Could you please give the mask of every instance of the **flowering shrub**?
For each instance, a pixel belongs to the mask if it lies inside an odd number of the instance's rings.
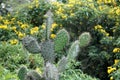
[[[67,29],[72,37],[73,41],[81,32],[86,31],[87,31],[91,32],[92,36],[92,41],[88,48],[89,49],[81,50],[83,51],[80,55],[78,59],[79,60],[82,62],[83,66],[84,67],[81,67],[83,70],[85,72],[92,75],[93,76],[97,76],[102,79],[107,79],[108,77],[106,76],[110,73],[107,73],[107,67],[112,65],[114,64],[114,60],[118,59],[119,55],[120,54],[114,54],[116,55],[112,54],[117,51],[118,53],[119,51],[119,30],[120,30],[119,23],[120,19],[119,10],[120,7],[117,5],[119,5],[119,1],[113,0],[87,0],[89,1],[83,0],[78,0],[80,1],[74,0],[67,0],[69,1],[65,3],[57,2],[53,2],[52,5],[54,6],[52,6],[54,14],[54,18],[55,22],[59,27],[60,28],[61,26]],[[117,69],[113,67],[114,68],[108,69],[112,71],[116,70]],[[116,51],[116,49],[117,45],[118,47]],[[116,48],[115,49],[115,50],[112,49]],[[85,64],[86,63],[88,64]],[[102,73],[99,73],[100,72]],[[95,73],[97,74],[94,74]]]

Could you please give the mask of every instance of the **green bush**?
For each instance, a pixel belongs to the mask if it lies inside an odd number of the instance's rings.
[[[42,67],[43,66],[41,57],[37,55],[34,56],[34,57],[31,55],[28,56],[27,53],[29,52],[26,52],[22,45],[18,43],[19,44],[13,45],[11,45],[11,44],[7,42],[4,42],[0,44],[0,61],[3,67],[13,72],[15,72],[13,71],[20,67],[20,65],[24,65],[23,64],[28,66],[30,68],[34,69],[39,66]],[[28,60],[29,62],[30,63],[27,62]]]
[[[11,72],[5,68],[1,65],[0,66],[0,79],[3,80],[18,80],[18,78],[16,74],[12,72]]]

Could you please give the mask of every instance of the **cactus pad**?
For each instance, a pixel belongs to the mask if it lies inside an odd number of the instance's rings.
[[[58,71],[61,72],[65,71],[67,64],[67,58],[64,56],[63,56],[58,63]]]
[[[48,10],[46,14],[45,15],[47,16],[46,23],[46,28],[44,34],[45,32],[45,36],[47,40],[49,39],[51,31],[50,31],[53,21],[53,17],[52,19],[53,13],[50,11],[52,10]]]
[[[74,60],[78,55],[79,50],[80,51],[79,45],[79,41],[77,40],[74,42],[73,42],[70,48],[68,53],[68,57],[69,61],[72,60]]]
[[[45,80],[59,80],[59,75],[58,70],[55,65],[48,62],[46,64],[44,76],[45,78]]]
[[[29,36],[25,36],[27,37],[23,38],[22,43],[23,45],[29,52],[34,54],[35,53],[39,53],[41,49],[37,41],[34,37]]]
[[[52,40],[46,40],[48,41],[43,41],[45,42],[41,43],[41,53],[46,63],[48,60],[49,62],[53,62],[55,57],[54,50],[54,42],[50,41]]]
[[[24,80],[25,78],[26,73],[27,75],[27,70],[26,66],[22,66],[19,71],[18,74],[18,76],[20,80]]]
[[[69,43],[69,38],[70,40],[68,32],[64,29],[63,29],[58,32],[54,41],[55,41],[55,50],[56,52],[62,50],[66,45],[67,44]]]
[[[79,37],[79,41],[80,45],[79,43],[80,47],[86,47],[89,43],[91,39],[91,36],[89,32],[86,32],[82,33]]]

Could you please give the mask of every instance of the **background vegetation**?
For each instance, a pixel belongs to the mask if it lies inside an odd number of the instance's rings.
[[[37,71],[41,74],[43,71],[43,63],[44,61],[41,55],[36,54],[38,55],[29,54],[29,57],[26,56],[27,52],[22,45],[21,41],[25,36],[30,35],[36,38],[38,42],[44,41],[45,40],[44,31],[46,27],[46,21],[45,23],[46,17],[46,12],[50,9],[53,13],[53,21],[54,19],[51,29],[50,28],[51,32],[50,38],[54,40],[56,36],[56,34],[59,30],[64,28],[65,29],[69,32],[70,38],[69,44],[61,51],[57,52],[56,54],[58,55],[57,59],[60,59],[63,55],[67,55],[67,51],[69,47],[73,42],[73,41],[78,40],[80,34],[84,32],[90,32],[91,36],[90,44],[80,49],[81,50],[75,61],[69,65],[69,68],[61,74],[61,80],[93,80],[92,76],[93,77],[99,78],[101,80],[119,80],[120,68],[119,60],[120,56],[120,24],[120,5],[119,7],[120,1],[118,0],[60,0],[53,2],[52,1],[50,5],[43,0],[35,0],[31,1],[23,0],[25,1],[15,0],[11,0],[9,1],[5,0],[0,2],[1,6],[0,7],[0,62],[1,61],[0,65],[1,69],[0,74],[0,79],[3,80],[19,80],[17,76],[18,71],[19,69],[22,65],[26,65],[29,69],[33,69]],[[17,4],[20,3],[20,5]]]

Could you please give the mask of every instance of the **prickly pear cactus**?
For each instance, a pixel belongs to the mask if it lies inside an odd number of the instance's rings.
[[[77,40],[74,42],[73,42],[69,50],[68,55],[69,56],[67,56],[69,61],[74,60],[78,55],[79,50],[80,51],[79,45],[79,41]]]
[[[45,78],[45,80],[59,80],[59,75],[58,70],[55,65],[48,62],[46,64],[44,76]]]
[[[58,71],[60,72],[64,72],[67,66],[68,60],[64,55],[59,61],[58,64]]]
[[[55,50],[56,52],[62,50],[66,45],[67,44],[69,43],[69,38],[70,40],[68,32],[64,29],[63,29],[58,32],[54,41],[55,43]]]
[[[25,48],[31,53],[35,54],[36,53],[40,53],[41,48],[40,47],[37,41],[34,37],[30,36],[25,36],[27,37],[23,38],[22,43]]]
[[[79,37],[79,41],[80,45],[79,43],[80,47],[84,47],[88,45],[91,39],[91,36],[89,32],[86,32],[82,33]]]
[[[26,66],[22,66],[19,71],[18,74],[18,76],[20,80],[24,80],[25,78],[26,73],[27,75],[27,70]]]
[[[32,71],[29,71],[25,77],[25,80],[44,80],[43,76],[42,78],[41,75],[39,73],[34,70],[30,70]]]
[[[43,41],[45,42],[41,43],[41,53],[46,63],[48,60],[50,62],[54,62],[55,57],[54,50],[54,42],[50,41],[52,40],[46,40],[48,41]]]

